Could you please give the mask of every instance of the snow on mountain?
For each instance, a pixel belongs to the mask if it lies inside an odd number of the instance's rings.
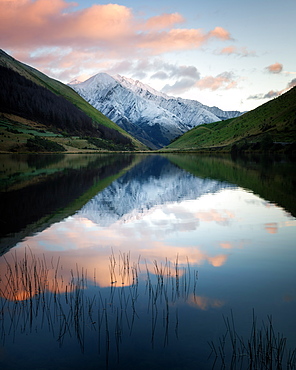
[[[196,101],[169,96],[150,87],[137,80],[130,79],[119,75],[111,76],[105,73],[100,73],[81,83],[74,83],[68,84],[88,102],[114,122],[152,149],[157,149],[169,144],[174,139],[197,125],[218,121],[225,119],[239,116],[242,112],[234,111],[223,111],[216,107],[208,107]]]

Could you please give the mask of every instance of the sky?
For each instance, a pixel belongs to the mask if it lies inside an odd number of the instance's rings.
[[[295,20],[296,8],[296,0],[209,0],[205,1],[195,0],[119,0],[115,2],[87,0],[70,1],[66,0],[0,0],[0,48],[15,58],[66,84],[75,79],[82,81],[100,72],[122,75],[145,83],[157,90],[164,92],[172,96],[196,100],[208,106],[216,106],[224,110],[234,110],[245,111],[253,109],[274,98],[296,85],[296,24]]]

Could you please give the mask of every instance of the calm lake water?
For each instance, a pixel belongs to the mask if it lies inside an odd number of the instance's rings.
[[[1,172],[0,305],[0,369],[254,369],[269,369],[278,364],[286,369],[296,369],[296,248],[295,244],[296,230],[295,164],[279,158],[219,158],[194,155],[107,155],[42,155],[36,156],[4,155],[0,157]]]

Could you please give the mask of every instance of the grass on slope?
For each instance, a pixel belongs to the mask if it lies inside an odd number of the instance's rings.
[[[184,134],[168,146],[167,149],[188,149],[186,150],[229,146],[229,148],[234,144],[245,142],[253,143],[255,148],[255,143],[260,143],[268,138],[273,142],[280,142],[291,143],[296,142],[296,86],[286,93],[275,99],[266,103],[251,111],[239,117],[223,121],[198,126]]]
[[[25,119],[21,117],[9,114],[0,114],[0,153],[9,153],[13,152],[17,153],[40,152],[67,152],[76,153],[111,151],[127,151],[124,147],[111,141],[98,138],[83,137],[68,135],[65,136],[59,133],[50,132],[47,126]]]
[[[52,92],[59,96],[62,96],[88,115],[93,120],[95,124],[100,124],[116,130],[125,136],[131,139],[136,148],[141,149],[147,149],[144,145],[134,138],[87,102],[77,93],[70,87],[56,80],[49,77],[35,69],[16,60],[0,49],[0,65],[11,69],[28,79],[48,89]]]

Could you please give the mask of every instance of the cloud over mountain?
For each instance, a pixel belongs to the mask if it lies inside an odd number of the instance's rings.
[[[201,29],[174,28],[175,24],[184,22],[184,18],[178,13],[160,15],[148,18],[144,23],[140,16],[135,15],[130,8],[122,5],[112,4],[101,5],[95,4],[88,8],[82,9],[75,9],[77,4],[69,3],[64,0],[26,0],[18,1],[0,0],[0,30],[2,47],[24,49],[28,47],[64,47],[87,48],[109,51],[116,47],[118,52],[122,53],[128,49],[136,52],[149,49],[155,54],[176,50],[197,48],[212,39],[229,40],[230,36],[229,32],[221,27],[216,27],[212,30],[205,32]],[[13,20],[13,27],[10,26]]]
[[[198,99],[208,105],[218,105],[226,109],[232,109],[233,105],[238,109],[243,111],[253,109],[258,103],[247,98],[261,91],[279,90],[289,82],[288,74],[295,74],[294,69],[292,49],[284,46],[293,44],[293,19],[296,3],[292,0],[284,7],[278,2],[266,8],[259,2],[255,6],[249,2],[244,3],[243,7],[233,6],[233,0],[226,0],[223,6],[218,2],[195,2],[188,0],[181,2],[167,0],[131,1],[100,2],[93,0],[0,0],[0,42],[1,48],[16,59],[37,69],[51,77],[66,83],[74,79],[82,81],[99,72],[124,75],[133,78],[140,79],[156,89],[178,94],[187,99]],[[225,77],[225,73],[235,73],[235,77]],[[280,63],[274,63],[280,54]],[[278,78],[270,79],[271,73]],[[274,28],[275,15],[278,22]],[[286,72],[281,68],[281,64],[285,66]]]

